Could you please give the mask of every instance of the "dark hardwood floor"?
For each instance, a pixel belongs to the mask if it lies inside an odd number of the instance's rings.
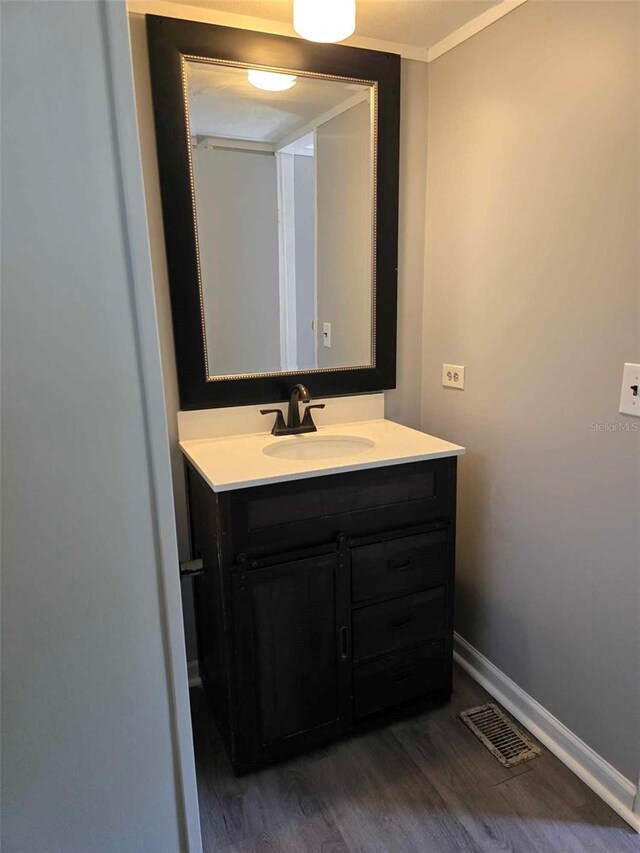
[[[191,691],[203,843],[205,850],[233,853],[260,851],[352,853],[470,853],[477,851],[505,851],[541,853],[640,853],[640,837],[547,750],[540,757],[512,769],[503,768],[456,717],[459,710],[489,700],[488,694],[456,667],[452,702],[446,706],[238,779],[233,776],[200,688]]]

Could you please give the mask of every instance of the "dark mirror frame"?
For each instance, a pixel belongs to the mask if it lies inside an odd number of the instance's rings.
[[[307,385],[315,398],[374,392],[395,387],[396,355],[400,87],[400,59],[398,55],[331,44],[317,44],[300,39],[150,15],[146,20],[165,237],[181,410],[188,410],[281,401],[289,398],[290,389],[300,381]],[[195,56],[266,67],[352,78],[377,84],[377,158],[374,249],[375,257],[374,366],[258,375],[249,378],[207,379],[200,296],[194,206],[191,190],[187,122],[183,95],[182,56]]]

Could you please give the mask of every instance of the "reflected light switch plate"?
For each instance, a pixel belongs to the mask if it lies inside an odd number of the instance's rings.
[[[329,348],[332,346],[331,341],[331,323],[327,322],[323,322],[323,346]]]
[[[625,363],[623,371],[623,376],[619,409],[620,413],[640,417],[640,364]]]

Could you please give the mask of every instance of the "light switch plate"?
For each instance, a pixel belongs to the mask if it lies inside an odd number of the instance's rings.
[[[623,376],[619,409],[620,413],[640,417],[640,364],[625,363],[623,371]]]
[[[323,346],[327,348],[331,348],[332,344],[331,339],[331,323],[327,322],[323,322]]]
[[[456,388],[460,390],[464,390],[465,380],[465,367],[460,365],[443,364],[442,369],[442,386]]]

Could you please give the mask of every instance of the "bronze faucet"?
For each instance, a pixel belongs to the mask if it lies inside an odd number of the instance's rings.
[[[308,389],[302,384],[296,384],[291,391],[288,407],[286,424],[283,413],[281,409],[269,409],[261,410],[261,414],[276,414],[276,419],[271,433],[276,436],[299,434],[318,431],[311,416],[311,409],[324,409],[325,404],[307,405],[301,422],[299,408],[299,403],[309,403],[311,399]]]

